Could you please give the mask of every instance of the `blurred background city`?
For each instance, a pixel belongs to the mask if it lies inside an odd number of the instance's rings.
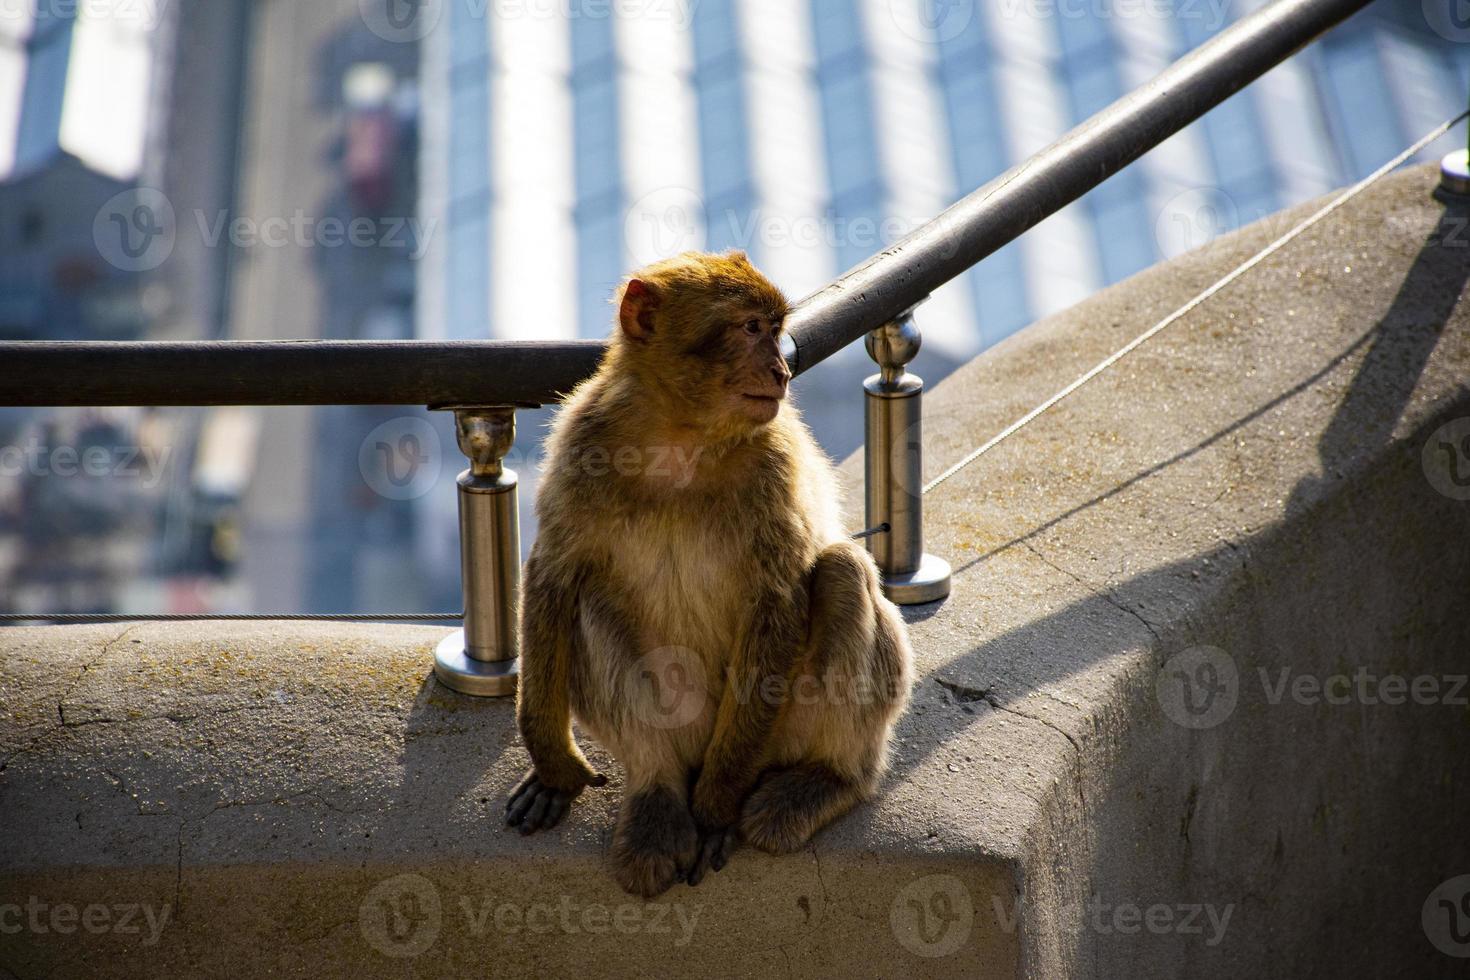
[[[631,266],[689,248],[743,248],[794,298],[810,293],[1133,88],[1263,0],[0,0],[0,337],[10,340],[592,338],[608,334],[611,290]],[[421,407],[0,410],[0,612],[409,612],[460,608],[454,477],[463,466],[446,418]],[[931,384],[990,344],[1149,265],[1360,177],[1464,105],[1470,84],[1470,20],[1457,0],[1383,0],[936,295],[917,312],[926,347],[915,368]],[[797,399],[827,451],[841,458],[861,445],[861,378],[872,369],[857,347],[797,384]],[[522,412],[516,456],[528,548],[539,441],[550,410]]]

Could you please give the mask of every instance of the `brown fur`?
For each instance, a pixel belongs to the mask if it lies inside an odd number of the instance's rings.
[[[534,768],[512,802],[512,820],[526,832],[555,824],[573,796],[599,780],[571,737],[571,714],[626,768],[626,793],[612,851],[617,877],[626,889],[649,897],[720,864],[736,827],[750,843],[774,852],[790,851],[875,789],[885,766],[888,735],[907,698],[911,657],[902,621],[880,592],[873,562],[838,526],[831,469],[791,404],[759,393],[784,392],[787,373],[776,343],[787,303],[739,252],[716,256],[689,253],[639,271],[618,292],[620,328],[598,373],[571,394],[548,439],[549,464],[537,497],[540,533],[528,565],[521,612],[522,656],[518,719]],[[644,465],[592,471],[586,460],[616,458],[619,451]],[[659,449],[683,463],[666,474],[648,465]],[[695,827],[705,842],[697,859],[691,849]]]

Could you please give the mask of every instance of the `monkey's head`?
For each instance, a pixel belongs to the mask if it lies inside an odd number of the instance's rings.
[[[748,432],[775,420],[792,376],[779,347],[788,306],[784,295],[750,263],[743,251],[720,254],[689,252],[638,270],[618,289],[618,327],[615,345],[621,362],[643,382],[661,395],[683,422],[714,432]]]

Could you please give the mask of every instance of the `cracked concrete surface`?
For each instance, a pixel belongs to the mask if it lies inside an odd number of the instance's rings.
[[[1443,230],[1463,217],[1431,199],[1434,171],[1421,167],[1385,181],[926,498],[928,547],[956,567],[949,601],[906,611],[920,661],[911,709],[898,731],[885,795],[826,830],[805,852],[777,860],[743,849],[722,874],[644,906],[617,892],[603,864],[619,781],[610,760],[588,745],[612,785],[586,794],[557,833],[525,839],[500,827],[501,800],[526,766],[508,703],[466,699],[435,686],[429,669],[439,629],[289,623],[9,629],[1,633],[0,905],[132,903],[172,909],[162,935],[0,929],[0,968],[19,975],[443,975],[519,973],[920,976],[1232,976],[1445,975],[1453,965],[1420,929],[1420,906],[1440,881],[1470,871],[1468,709],[1451,704],[1318,703],[1270,696],[1278,671],[1323,678],[1367,667],[1380,675],[1449,677],[1467,672],[1470,504],[1434,491],[1421,460],[1440,424],[1470,414],[1470,342],[1462,293],[1470,272],[1470,246]],[[1281,231],[1281,216],[1130,280],[1009,339],[941,383],[926,400],[926,469],[933,474],[1190,297]],[[1174,721],[1176,656],[1205,647],[1221,650],[1234,708],[1205,726]],[[1107,911],[1192,907],[1232,910],[1219,941],[1179,928],[1116,928]],[[848,461],[844,483],[860,487],[860,460]]]

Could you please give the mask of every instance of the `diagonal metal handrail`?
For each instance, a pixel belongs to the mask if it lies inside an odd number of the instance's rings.
[[[1127,166],[1367,4],[1371,0],[1277,0],[1249,14],[1045,148],[957,202],[934,219],[801,302],[788,319],[797,350],[796,371],[809,369],[867,332],[914,307],[928,295]]]
[[[1087,192],[1364,6],[1370,0],[1276,0],[1239,20],[1159,74],[1022,163],[972,193],[911,234],[798,303],[789,317],[794,369],[798,374],[918,304],[930,293]],[[606,344],[599,340],[534,342],[485,340],[449,342],[279,341],[241,342],[0,342],[0,406],[386,404],[419,405],[498,404],[527,405],[554,402],[594,371]]]

